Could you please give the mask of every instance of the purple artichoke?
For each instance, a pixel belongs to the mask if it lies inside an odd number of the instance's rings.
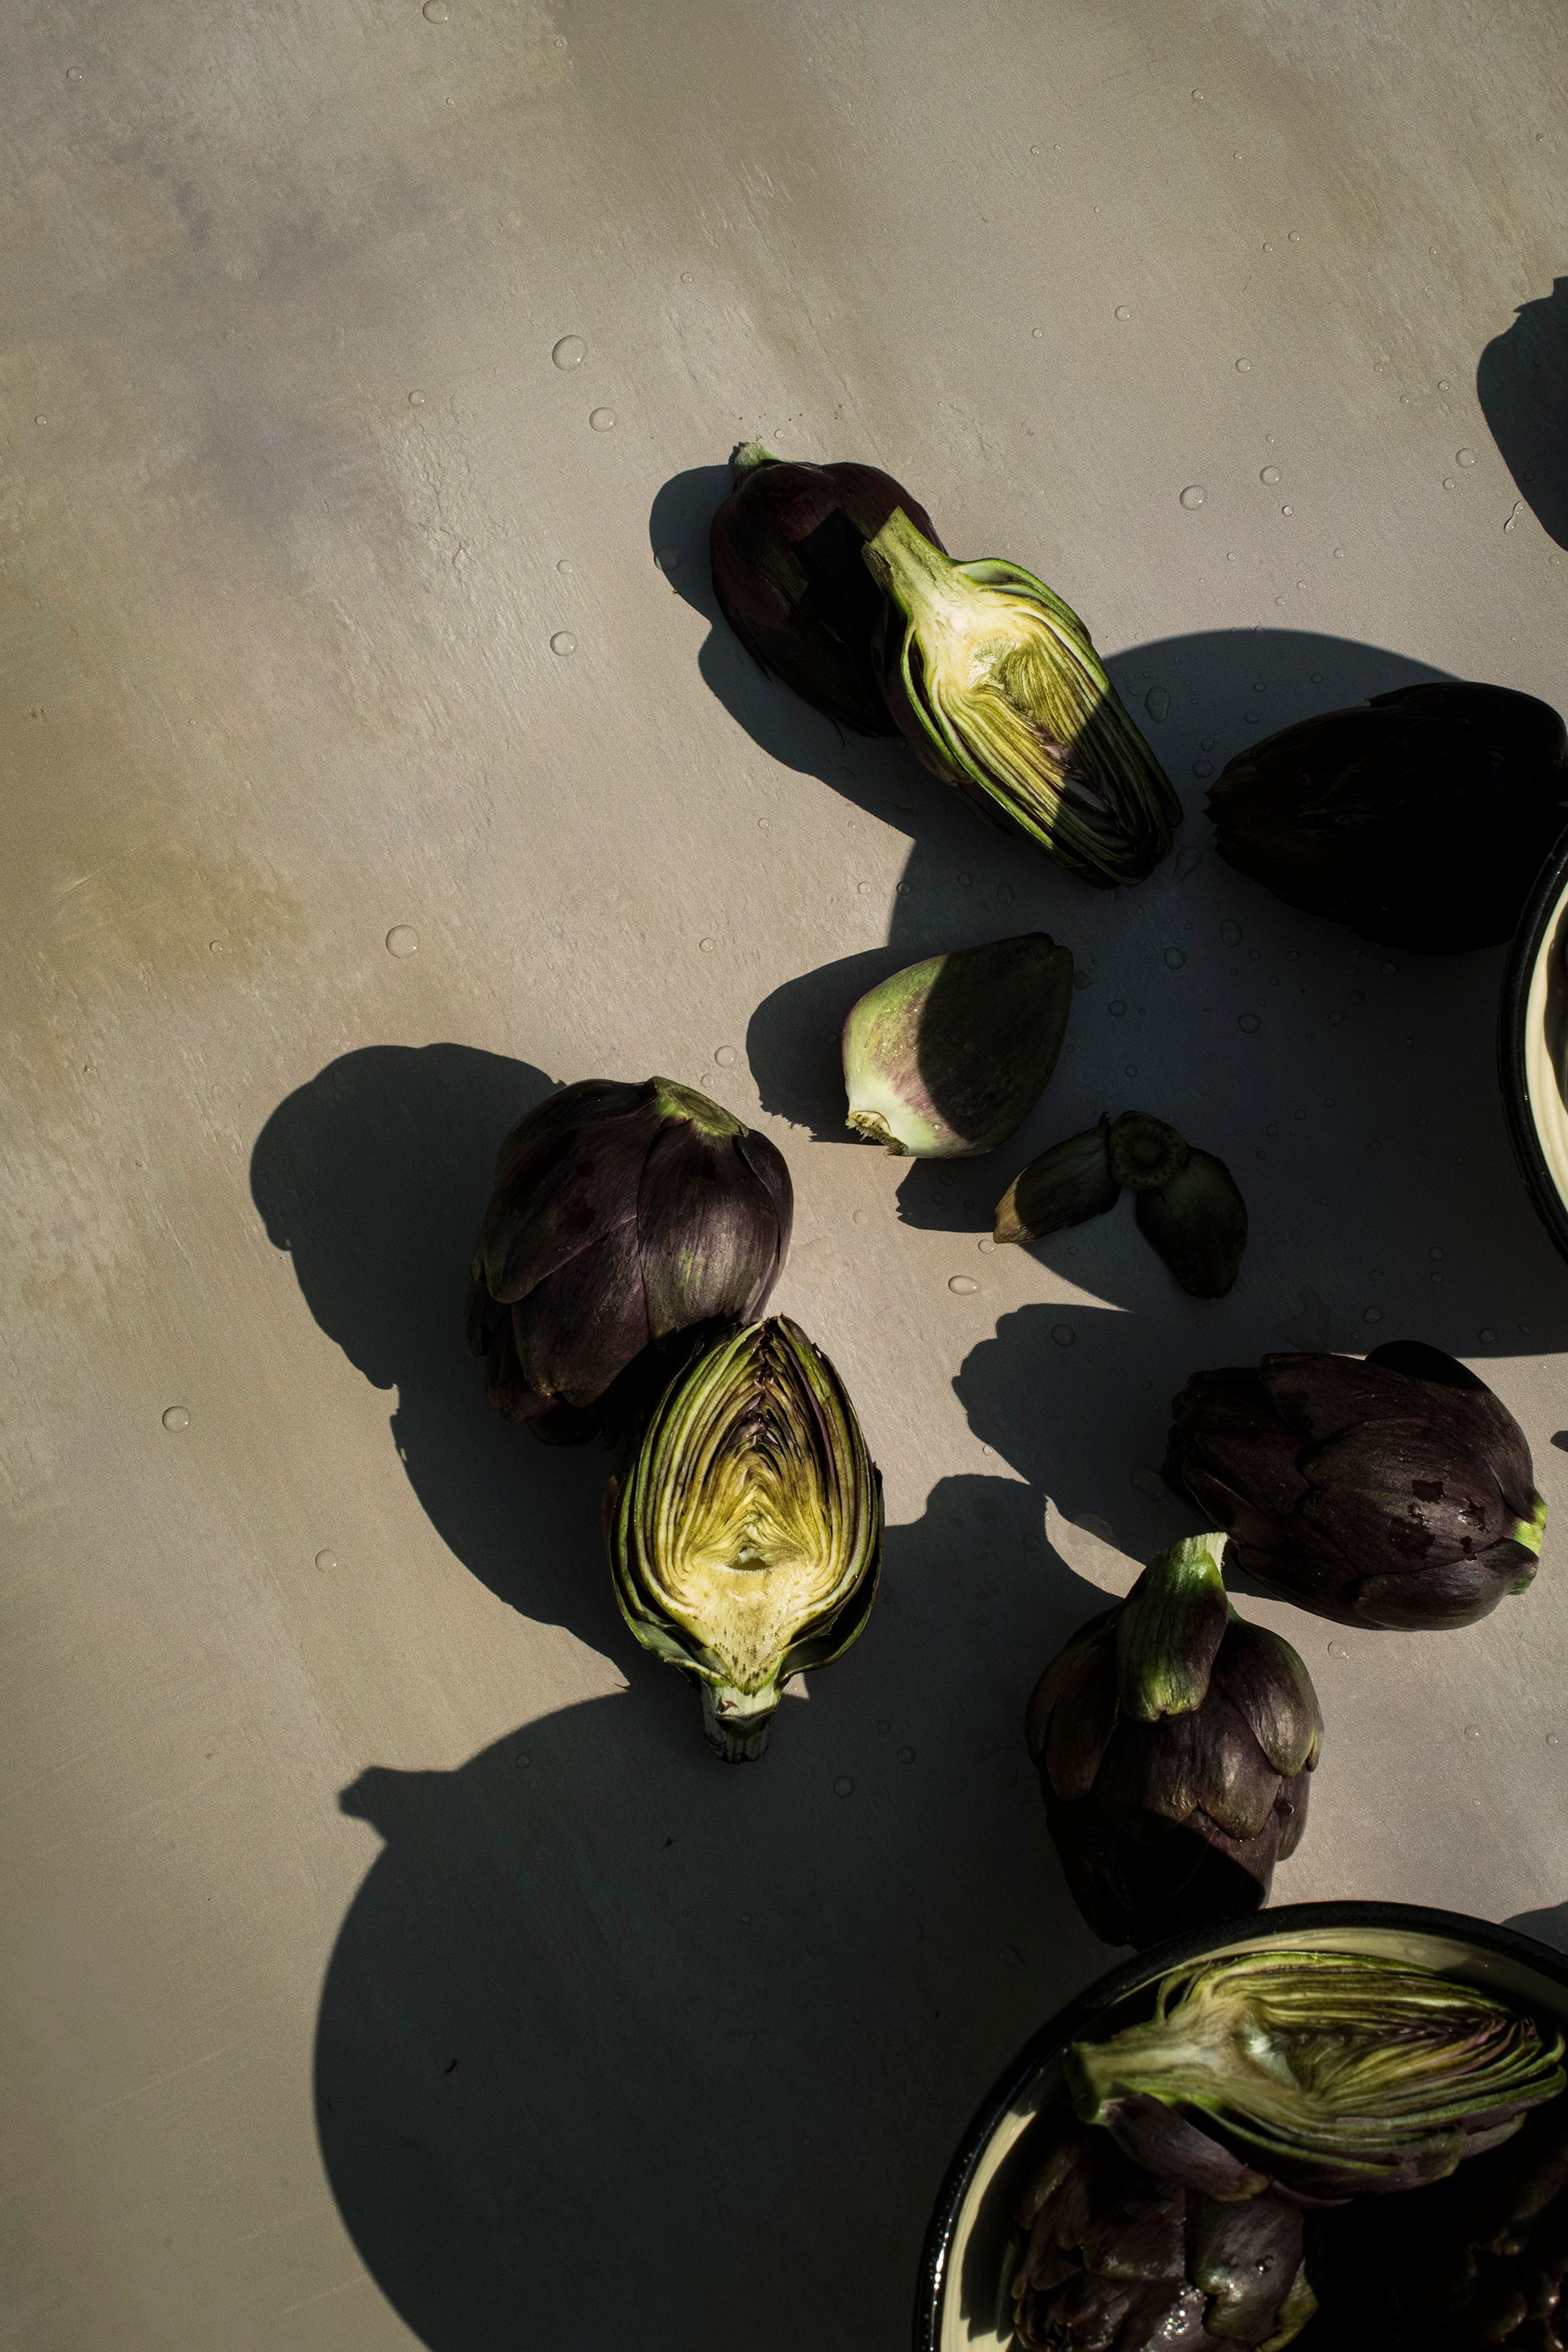
[[[710,545],[714,591],[724,616],[742,643],[765,670],[771,669],[805,699],[837,721],[868,735],[893,736],[900,731],[884,701],[874,649],[885,612],[884,599],[862,559],[861,549],[900,507],[934,541],[930,517],[891,477],[872,467],[851,463],[823,466],[776,459],[757,443],[739,446],[731,459],[733,488],[711,519]]]
[[[1016,2210],[1012,2291],[1016,2343],[1026,2352],[1231,2352],[1231,2347],[1267,2347],[1273,2352],[1290,2343],[1316,2308],[1303,2262],[1303,2209],[1268,2193],[1238,2203],[1222,2202],[1148,2172],[1121,2154],[1106,2133],[1096,2131],[1059,2138],[1032,2177]]]
[[[1144,1946],[1173,1932],[1254,1911],[1266,1901],[1276,1861],[1292,1853],[1302,1832],[1321,1729],[1317,1698],[1303,1662],[1279,1635],[1237,1618],[1224,1594],[1217,1535],[1189,1538],[1152,1560],[1124,1601],[1088,1622],[1045,1671],[1028,1704],[1026,1736],[1039,1773],[1048,1824],[1075,1900],[1094,1931],[1108,1942]]]
[[[1511,1415],[1482,1381],[1441,1350],[1418,1342],[1390,1342],[1363,1360],[1333,1354],[1270,1355],[1257,1368],[1197,1373],[1175,1400],[1164,1473],[1167,1483],[1230,1538],[1225,1559],[1278,1596],[1343,1624],[1434,1630],[1472,1623],[1488,1614],[1506,1593],[1523,1591],[1536,1573],[1545,1517],[1525,1437]]]
[[[695,1090],[657,1076],[640,1085],[586,1080],[564,1088],[518,1121],[500,1149],[494,1188],[473,1260],[466,1323],[469,1352],[485,1359],[487,1396],[499,1412],[551,1443],[578,1443],[614,1423],[643,1370],[646,1351],[700,1326],[755,1319],[768,1298],[788,1249],[794,1197],[787,1166],[773,1144]]]

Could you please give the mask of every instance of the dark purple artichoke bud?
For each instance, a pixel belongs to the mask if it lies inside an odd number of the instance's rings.
[[[1479,948],[1509,940],[1544,858],[1568,819],[1568,741],[1558,712],[1526,694],[1489,685],[1449,681],[1405,687],[1359,708],[1321,714],[1267,739],[1230,761],[1211,789],[1207,804],[1223,858],[1291,906],[1339,921],[1370,940],[1431,953]]]
[[[1226,2352],[1247,2347],[1282,2352],[1317,2308],[1304,2263],[1302,2207],[1270,2194],[1227,2204],[1151,2174],[1124,2156],[1107,2134],[1096,2130],[1059,2137],[1036,2170],[1016,2209],[1011,2289],[1016,2345],[1028,2352]]]
[[[891,477],[872,467],[851,463],[821,466],[778,459],[754,442],[738,447],[731,459],[733,488],[711,519],[710,544],[713,583],[721,610],[748,652],[812,705],[837,721],[868,735],[895,735],[899,731],[883,698],[874,648],[883,619],[885,603],[861,556],[861,550],[898,508],[913,516],[928,537],[936,540],[929,516]]]
[[[1238,1619],[1225,1597],[1217,1535],[1188,1538],[1152,1561],[1124,1601],[1085,1624],[1047,1669],[1028,1703],[1026,1737],[1040,1774],[1047,1820],[1071,1892],[1090,1926],[1106,1942],[1144,1946],[1172,1933],[1252,1912],[1266,1901],[1276,1861],[1292,1853],[1302,1832],[1321,1727],[1317,1698],[1303,1662],[1278,1634]]]
[[[493,1192],[473,1260],[466,1323],[469,1352],[485,1359],[488,1398],[500,1412],[551,1443],[579,1443],[617,1417],[613,1400],[639,1380],[645,1351],[701,1325],[753,1319],[766,1302],[788,1250],[794,1197],[787,1166],[773,1143],[695,1090],[658,1076],[640,1085],[586,1080],[563,1088],[521,1119],[500,1148]]]
[[[1394,1341],[1362,1360],[1332,1354],[1268,1355],[1258,1367],[1197,1373],[1176,1399],[1163,1475],[1168,1484],[1230,1537],[1226,1559],[1279,1597],[1339,1622],[1386,1628],[1438,1629],[1472,1624],[1531,1581],[1538,1565],[1546,1511],[1523,1433],[1501,1402],[1468,1369],[1435,1347]]]
[[[1529,2110],[1557,2097],[1563,2088],[1563,2041],[1495,1995],[1405,1961],[1343,1951],[1268,1946],[1192,1962],[1161,1980],[1152,2018],[1097,2042],[1074,2042],[1067,2058],[1067,2087],[1080,2121],[1107,2128],[1123,2151],[1151,2170],[1224,2200],[1244,2200],[1275,2189],[1309,2205],[1410,2189],[1447,2178],[1462,2162],[1510,2140]]]

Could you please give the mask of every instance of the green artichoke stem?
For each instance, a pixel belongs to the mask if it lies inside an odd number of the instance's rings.
[[[776,1688],[758,1694],[745,1693],[728,1684],[714,1684],[705,1679],[700,1683],[703,1730],[713,1750],[726,1762],[738,1763],[759,1759],[766,1750],[779,1698]]]
[[[864,549],[864,557],[875,578],[909,620],[923,619],[939,626],[961,627],[966,619],[973,619],[973,594],[965,582],[952,584],[958,574],[958,565],[922,535],[900,507]]]
[[[750,442],[737,446],[731,454],[731,464],[732,483],[737,485],[752,472],[763,466],[782,462],[760,442]]]
[[[1226,1536],[1211,1532],[1185,1538],[1154,1558],[1135,1587],[1118,1653],[1118,1685],[1121,1705],[1133,1718],[1150,1723],[1165,1715],[1187,1713],[1201,1705],[1207,1691],[1211,1665],[1229,1614],[1221,1566]]]
[[[1544,1497],[1538,1493],[1534,1496],[1531,1517],[1517,1522],[1511,1531],[1513,1539],[1539,1559],[1547,1516],[1547,1505]]]
[[[657,1076],[652,1081],[657,1108],[662,1117],[687,1118],[702,1135],[716,1139],[726,1139],[748,1132],[742,1122],[698,1090]]]
[[[907,1148],[892,1132],[879,1113],[870,1110],[850,1110],[847,1119],[847,1126],[870,1141],[883,1147],[893,1156],[910,1156]]]

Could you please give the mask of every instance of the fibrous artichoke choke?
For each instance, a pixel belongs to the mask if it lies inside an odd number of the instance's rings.
[[[972,1156],[993,1149],[1015,1131],[1037,1101],[1059,1057],[1072,997],[1073,966],[1070,952],[1043,933],[1031,933],[931,958],[890,976],[858,1001],[844,1024],[842,1048],[850,1128],[896,1154],[927,1157]]]
[[[865,549],[865,562],[895,610],[887,630],[881,678],[889,707],[922,761],[993,815],[1009,822],[1080,877],[1106,886],[1143,880],[1168,852],[1182,812],[1176,794],[1109,680],[1083,623],[1043,582],[1005,559],[954,562],[905,509],[891,514]]]
[[[605,1510],[616,1591],[624,1616],[639,1643],[700,1681],[708,1739],[727,1761],[761,1756],[787,1678],[837,1658],[860,1633],[874,1601],[882,1530],[881,1483],[848,1396],[830,1362],[793,1322],[779,1317],[715,1339],[669,1381],[626,1473],[611,1482]]]

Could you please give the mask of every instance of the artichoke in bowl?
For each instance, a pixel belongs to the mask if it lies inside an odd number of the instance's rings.
[[[874,1601],[882,1536],[881,1483],[850,1400],[830,1361],[791,1320],[780,1317],[719,1336],[670,1381],[626,1469],[609,1483],[606,1525],[617,1602],[637,1642],[699,1681],[709,1743],[729,1762],[761,1757],[787,1678],[837,1658],[861,1633]]]

